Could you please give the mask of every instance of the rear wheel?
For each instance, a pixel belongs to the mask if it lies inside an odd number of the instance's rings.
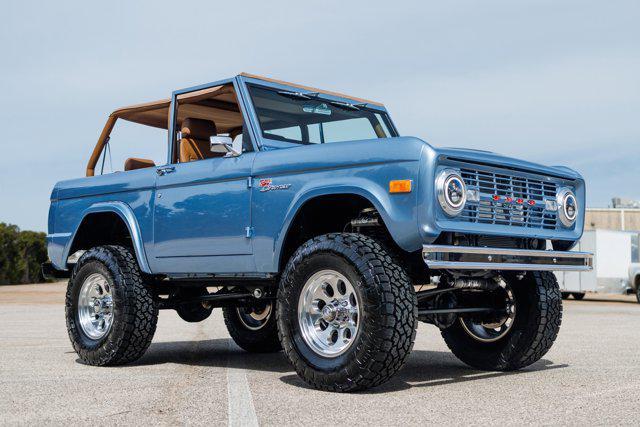
[[[280,337],[285,353],[300,377],[315,388],[330,391],[350,391],[366,389],[386,382],[404,363],[411,350],[415,337],[417,321],[417,304],[413,287],[405,272],[376,241],[359,234],[339,233],[315,237],[299,248],[287,264],[280,283],[277,314]]]
[[[583,292],[581,293],[572,293],[573,298],[576,300],[581,300],[585,297],[585,293]]]
[[[89,250],[80,257],[69,280],[66,296],[65,310],[68,333],[73,346],[78,355],[83,362],[92,365],[116,365],[133,361],[142,356],[150,344],[156,328],[158,309],[155,299],[143,280],[135,258],[129,249],[119,246],[100,246]]]
[[[465,363],[475,368],[486,370],[508,371],[523,368],[537,361],[548,352],[557,336],[560,327],[562,315],[561,293],[554,275],[548,272],[530,272],[520,281],[514,276],[505,277],[507,285],[506,292],[506,314],[499,319],[484,322],[461,317],[450,327],[442,331],[443,338],[455,356]]]
[[[256,353],[263,353],[276,352],[281,350],[281,346],[279,341],[275,316],[275,308],[273,302],[269,301],[249,307],[224,307],[223,310],[224,319],[229,333],[236,344],[246,351]]]

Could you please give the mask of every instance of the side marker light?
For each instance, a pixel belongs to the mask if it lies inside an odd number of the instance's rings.
[[[393,180],[389,182],[389,193],[408,193],[412,191],[412,180]]]

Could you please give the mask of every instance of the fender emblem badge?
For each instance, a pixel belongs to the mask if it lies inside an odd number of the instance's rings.
[[[268,178],[270,179],[261,179],[259,183],[260,192],[265,192],[277,190],[285,190],[291,187],[292,184],[273,184],[273,183],[272,179]]]

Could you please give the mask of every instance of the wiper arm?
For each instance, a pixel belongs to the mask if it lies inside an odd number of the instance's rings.
[[[328,102],[332,105],[342,108],[355,111],[360,110],[360,107],[356,105],[344,102],[338,101],[326,101]]]
[[[315,92],[311,93],[307,93],[287,91],[278,91],[277,93],[282,96],[289,97],[289,98],[303,100],[320,99],[327,102],[332,105],[342,108],[355,111],[359,110],[367,105],[366,103],[360,104],[351,104],[346,102],[329,100],[324,98],[321,98],[319,93]]]
[[[291,98],[296,99],[304,100],[308,100],[312,99],[311,96],[304,94],[300,92],[282,91],[281,91],[276,92],[280,95]]]

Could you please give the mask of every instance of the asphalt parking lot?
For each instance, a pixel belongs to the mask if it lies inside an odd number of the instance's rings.
[[[583,301],[565,301],[564,319],[559,338],[550,352],[538,363],[520,372],[508,373],[481,372],[466,367],[451,355],[434,327],[421,323],[413,352],[407,364],[389,383],[367,392],[355,394],[333,394],[309,389],[293,372],[282,354],[252,355],[242,352],[229,338],[219,312],[198,325],[185,323],[172,311],[161,312],[156,336],[146,355],[136,364],[113,368],[90,367],[79,363],[67,337],[63,306],[65,284],[0,286],[0,424],[81,424],[122,424],[126,423],[263,425],[300,424],[374,424],[381,425],[414,424],[638,424],[640,411],[640,306],[633,297],[588,297]]]

